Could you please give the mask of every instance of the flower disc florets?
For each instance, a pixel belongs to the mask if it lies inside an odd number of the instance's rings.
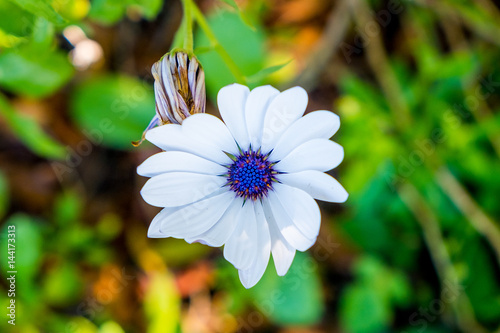
[[[268,160],[269,154],[263,155],[259,151],[255,152],[250,149],[249,151],[243,152],[238,156],[233,158],[233,163],[228,166],[227,185],[241,198],[254,200],[259,199],[267,195],[268,191],[272,188],[272,183],[277,180],[274,176],[278,173],[273,169],[274,163],[272,163]]]

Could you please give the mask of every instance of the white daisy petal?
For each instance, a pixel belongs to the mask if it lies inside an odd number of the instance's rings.
[[[278,175],[278,179],[284,184],[298,188],[306,192],[314,198],[320,200],[339,203],[347,201],[348,193],[336,179],[325,173],[313,170],[300,171],[301,172]]]
[[[266,114],[266,111],[270,103],[280,92],[275,88],[269,85],[258,87],[252,90],[248,96],[245,107],[245,119],[251,145],[256,149],[261,146],[264,118]]]
[[[208,160],[189,153],[178,151],[169,151],[167,152],[161,152],[151,156],[142,163],[137,169],[137,173],[142,176],[151,177],[168,172],[190,172],[213,175],[219,175],[227,172],[227,168]]]
[[[242,149],[246,150],[250,144],[245,121],[245,105],[250,91],[248,87],[238,84],[231,84],[221,89],[218,94],[217,99],[218,107],[222,118],[227,126],[227,127]]]
[[[238,149],[235,140],[228,129],[228,127],[218,118],[210,114],[200,113],[191,116],[185,119],[182,124],[183,132],[201,142],[206,141],[215,146],[223,151],[233,153],[233,154],[238,153]]]
[[[198,139],[186,134],[181,125],[173,124],[167,124],[152,129],[146,132],[146,139],[163,150],[168,151],[181,151],[191,153],[220,164],[227,164],[231,162],[231,159],[218,147],[210,142],[210,138],[208,137],[201,141]]]
[[[286,213],[291,219],[293,223],[300,231],[305,236],[310,239],[313,239],[317,237],[319,232],[321,220],[320,211],[316,201],[308,194],[302,190],[283,184],[275,183],[274,190],[278,199],[281,203],[283,207],[286,207]]]
[[[163,234],[177,238],[189,238],[202,233],[211,228],[214,224],[218,222],[234,199],[234,195],[228,191],[221,194],[210,197],[182,207],[170,208],[165,208],[165,218],[162,222],[159,231]]]
[[[262,206],[260,203],[255,203],[255,217],[256,215],[258,237],[257,240],[258,244],[257,249],[257,253],[254,261],[250,268],[245,270],[239,270],[239,274],[240,280],[245,288],[251,288],[261,279],[267,267],[269,261],[271,248],[271,241],[269,229],[267,221],[266,221]]]
[[[162,207],[175,207],[189,204],[205,197],[219,190],[227,182],[224,177],[183,172],[170,172],[153,177],[148,180],[141,191],[141,195],[146,202],[153,206]]]
[[[238,269],[244,270],[250,268],[254,261],[258,251],[258,246],[257,242],[258,236],[258,227],[256,219],[253,201],[248,200],[240,210],[236,223],[235,229],[224,247],[224,255],[225,259],[234,265]]]
[[[316,240],[316,236],[309,238],[305,236],[291,218],[274,192],[269,192],[267,200],[263,201],[264,212],[265,212],[267,221],[276,225],[279,231],[290,245],[300,251],[304,251],[311,247]],[[293,206],[295,203],[291,203]]]
[[[280,136],[289,126],[303,115],[307,106],[308,98],[306,91],[300,87],[294,87],[279,93],[271,102],[266,112],[263,129],[262,142],[262,152],[267,153],[273,149]]]
[[[299,146],[290,152],[289,154],[276,164],[276,169],[280,171],[289,173],[310,170],[327,171],[334,168],[339,165],[343,158],[344,154],[342,146],[332,141],[325,139],[313,139]]]
[[[146,235],[150,238],[164,238],[169,237],[169,236],[161,232],[160,228],[163,221],[166,217],[168,214],[168,210],[169,209],[165,208],[159,213],[158,213],[152,221],[148,229],[148,234]]]
[[[238,216],[243,205],[244,200],[240,197],[236,197],[223,215],[218,222],[209,229],[203,233],[194,237],[185,239],[190,243],[197,241],[201,242],[207,245],[214,247],[219,247],[226,243],[229,238],[233,232],[238,221]]]
[[[275,223],[269,223],[269,226],[271,238],[271,249],[277,273],[280,276],[284,276],[289,269],[293,261],[295,254],[296,250],[287,242],[279,230]]]
[[[320,138],[329,139],[336,133],[340,126],[340,118],[332,112],[328,111],[314,111],[295,121],[283,134],[278,141],[271,154],[271,159],[276,160],[281,160],[287,155],[296,147],[310,140]]]

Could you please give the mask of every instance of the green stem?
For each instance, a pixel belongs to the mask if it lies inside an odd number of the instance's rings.
[[[194,4],[189,0],[182,0],[183,7],[184,11],[184,20],[185,24],[184,39],[183,48],[190,53],[193,53],[193,24],[192,11]]]
[[[186,18],[184,17],[181,22],[181,24],[174,37],[173,44],[172,42],[171,50],[176,49],[182,49],[184,46],[184,38],[186,27],[185,29],[186,23]]]
[[[194,17],[194,18],[209,40],[217,53],[221,56],[227,66],[236,79],[238,83],[246,84],[246,80],[244,76],[236,64],[227,52],[222,46],[213,32],[202,13],[197,6],[192,0],[182,0],[185,2],[190,4],[190,8]]]

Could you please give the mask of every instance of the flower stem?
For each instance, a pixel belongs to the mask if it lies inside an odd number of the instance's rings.
[[[185,24],[184,25],[184,39],[183,48],[190,53],[194,52],[193,51],[193,24],[192,11],[194,4],[189,0],[182,0],[183,7],[184,11],[184,16],[183,20]]]
[[[238,83],[246,84],[246,80],[244,76],[236,64],[231,57],[227,52],[222,46],[208,24],[203,14],[197,6],[192,0],[183,0],[183,3],[189,3],[193,14],[194,18],[207,37],[217,53],[221,56],[227,66],[236,79]]]

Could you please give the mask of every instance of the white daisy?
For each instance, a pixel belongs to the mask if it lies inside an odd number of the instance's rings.
[[[150,177],[140,193],[147,203],[164,208],[153,220],[149,228],[148,237],[158,238],[169,237],[181,238],[191,243],[196,241],[214,247],[224,246],[224,257],[238,269],[241,282],[247,288],[254,286],[263,275],[272,253],[278,275],[285,275],[293,260],[296,250],[305,251],[314,244],[319,232],[321,218],[319,208],[314,199],[332,202],[344,202],[349,195],[338,181],[324,172],[336,167],[343,160],[343,147],[328,139],[340,128],[339,116],[329,111],[315,111],[303,116],[309,98],[303,88],[295,87],[282,92],[270,86],[261,86],[250,91],[245,85],[233,84],[221,89],[218,95],[218,106],[223,120],[208,114],[195,114],[186,118],[181,124],[168,124],[149,130],[146,134],[146,139],[165,151],[149,157],[137,170],[140,175]]]

